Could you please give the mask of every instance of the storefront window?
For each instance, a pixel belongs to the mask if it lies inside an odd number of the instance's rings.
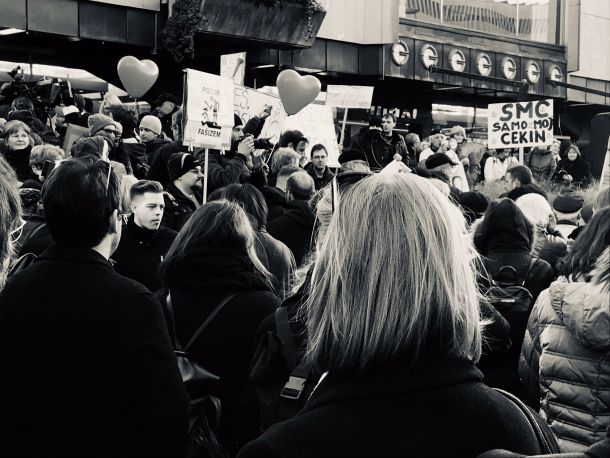
[[[556,43],[557,38],[558,12],[558,0],[401,0],[401,17],[421,21],[482,32],[498,36],[511,37],[534,41],[550,43]]]

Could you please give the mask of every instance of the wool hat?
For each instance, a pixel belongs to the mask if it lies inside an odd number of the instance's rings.
[[[173,105],[178,105],[178,104],[176,96],[170,93],[163,93],[158,96],[158,98],[152,103],[156,106],[160,106],[165,102],[169,102],[175,104]]]
[[[151,115],[145,115],[141,120],[139,126],[141,128],[146,128],[151,131],[157,135],[161,135],[162,127],[160,119],[155,116]]]
[[[478,216],[481,216],[487,209],[489,205],[489,201],[487,197],[483,194],[479,192],[473,191],[464,192],[459,195],[459,203],[462,207],[470,210]]]
[[[199,162],[194,158],[194,156],[188,153],[175,153],[170,156],[167,165],[168,173],[170,181],[173,181],[181,177],[189,171],[198,166],[199,166]]]
[[[449,133],[450,138],[451,137],[457,135],[459,135],[465,137],[466,135],[465,130],[462,126],[456,125],[452,127]]]
[[[103,156],[105,145],[105,141],[103,137],[99,136],[94,136],[92,137],[87,137],[81,138],[77,140],[72,144],[71,151],[72,156],[74,159],[86,156],[91,155],[100,160]]]
[[[460,164],[455,162],[451,158],[444,153],[435,153],[430,156],[425,162],[426,167],[429,171],[435,168],[446,164],[450,164],[456,166]]]
[[[110,125],[114,126],[116,129],[115,121],[111,118],[105,115],[101,114],[92,114],[88,119],[88,124],[90,131],[90,135],[93,136],[106,127]]]
[[[579,212],[583,206],[584,202],[583,199],[576,195],[566,194],[559,194],[553,201],[552,205],[554,210],[559,213],[566,214],[571,214]]]
[[[244,124],[243,121],[239,115],[235,113],[234,116],[234,127],[242,126],[243,128]]]
[[[338,162],[341,164],[352,161],[357,160],[368,162],[365,154],[363,151],[356,149],[350,149],[341,153],[338,158]]]

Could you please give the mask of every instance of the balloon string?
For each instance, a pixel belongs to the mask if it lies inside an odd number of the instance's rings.
[[[265,165],[268,165],[269,160],[270,160],[274,153],[275,147],[279,141],[287,118],[290,115],[287,115],[282,122],[282,125],[280,126],[279,133],[277,139],[273,144],[272,149],[271,147],[271,152],[267,158],[267,159],[263,161]]]

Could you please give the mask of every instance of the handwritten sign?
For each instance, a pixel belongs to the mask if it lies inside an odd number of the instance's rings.
[[[262,138],[269,138],[273,144],[279,139],[286,117],[281,100],[279,97],[242,86],[235,85],[234,112],[238,114],[245,124],[253,117],[259,115],[266,105],[272,106],[271,114],[265,121],[263,128],[259,137]]]
[[[548,99],[534,101],[511,103],[488,104],[488,147],[493,149],[500,148],[525,147],[534,146],[551,145],[553,141],[553,99]]]
[[[328,153],[328,165],[331,167],[339,167],[338,160],[339,150],[332,109],[330,106],[314,104],[310,104],[295,115],[286,117],[285,126],[283,130],[300,130],[309,141],[308,150],[305,154],[310,158],[310,150],[312,146],[318,143],[324,145]]]
[[[186,69],[186,77],[185,92],[186,96],[185,103],[186,108],[185,113],[183,145],[191,146],[197,146],[205,148],[230,148],[231,133],[234,120],[231,108],[234,96],[233,81],[227,78],[190,69]]]
[[[246,52],[237,53],[221,55],[220,64],[220,76],[232,79],[235,84],[243,85],[244,81],[246,62]]]
[[[374,87],[364,86],[328,85],[326,103],[327,106],[342,108],[352,108],[369,109],[371,105]]]

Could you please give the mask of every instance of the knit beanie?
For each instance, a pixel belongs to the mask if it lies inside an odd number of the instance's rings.
[[[117,127],[116,126],[114,120],[107,116],[102,114],[92,114],[88,119],[88,124],[90,131],[90,135],[93,136],[97,134],[101,130],[110,125]]]
[[[151,115],[145,115],[141,120],[139,126],[141,128],[146,128],[148,129],[157,135],[161,135],[162,127],[160,119],[155,116]]]
[[[171,182],[179,178],[195,167],[199,166],[199,162],[189,153],[175,153],[170,156],[167,165],[168,173],[169,177],[169,181]]]
[[[244,124],[242,120],[238,114],[234,114],[234,127],[242,126],[243,128]]]

